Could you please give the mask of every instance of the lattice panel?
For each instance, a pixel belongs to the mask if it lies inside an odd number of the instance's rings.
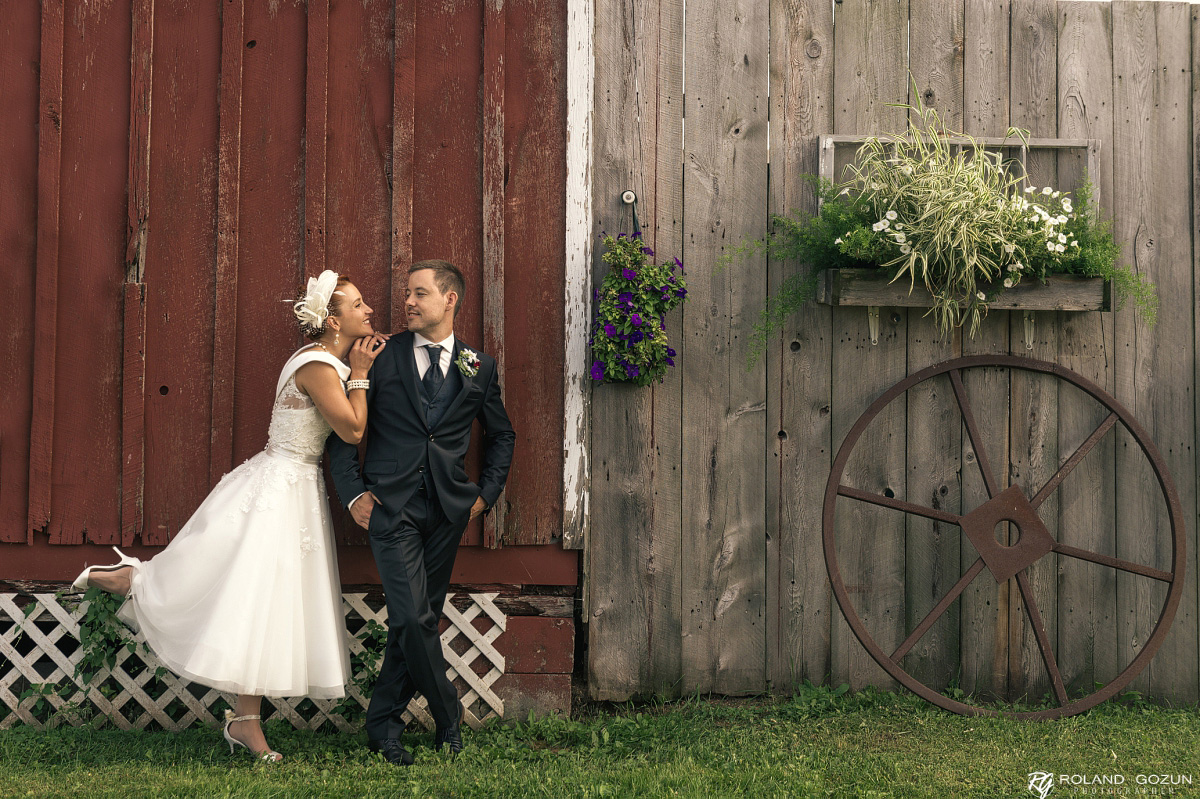
[[[79,619],[86,607],[69,610],[55,594],[35,594],[33,609],[17,607],[15,594],[0,595],[0,730],[21,723],[43,728],[82,723],[95,716],[105,716],[122,729],[158,728],[176,731],[197,723],[216,726],[224,708],[233,702],[232,695],[182,680],[169,672],[156,679],[155,672],[162,665],[150,654],[120,650],[114,669],[99,672],[87,686],[78,683],[71,677],[83,654],[79,647]],[[448,595],[444,608],[450,626],[440,635],[451,678],[459,688],[466,723],[474,729],[491,716],[503,717],[504,704],[491,688],[504,672],[505,660],[493,645],[506,628],[506,617],[493,602],[497,594],[469,594],[472,603],[462,612],[453,606]],[[348,732],[357,730],[370,697],[351,684],[345,700],[270,697],[263,703],[266,718],[282,718],[301,730],[331,727]],[[372,620],[386,627],[386,607],[372,608],[365,593],[343,594],[343,608],[347,618],[349,647],[352,657],[365,651],[364,642],[355,634]],[[66,689],[43,696],[54,712],[34,712],[38,696],[19,698],[32,685],[56,685]],[[434,724],[423,697],[415,698],[404,717],[431,730]],[[336,712],[348,703],[352,712]]]

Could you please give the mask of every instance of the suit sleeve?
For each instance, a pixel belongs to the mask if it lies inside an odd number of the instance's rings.
[[[358,447],[342,440],[335,432],[331,432],[327,439],[325,448],[329,458],[330,470],[339,499],[344,507],[348,507],[351,502],[367,490],[360,472]],[[374,381],[367,391],[367,402],[369,410],[372,403]],[[368,374],[369,379],[374,377],[374,366]],[[368,409],[368,426],[370,418]]]
[[[484,446],[480,480],[480,495],[490,508],[496,503],[504,487],[511,464],[516,437],[504,407],[494,362],[492,372],[478,417],[484,432]]]

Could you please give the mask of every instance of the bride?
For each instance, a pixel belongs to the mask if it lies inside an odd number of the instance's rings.
[[[267,745],[259,721],[261,696],[343,697],[349,667],[335,546],[319,458],[331,429],[347,443],[359,443],[366,428],[368,371],[386,343],[371,328],[371,311],[354,285],[331,270],[308,282],[306,295],[293,306],[301,330],[312,342],[288,358],[277,381],[267,447],[225,476],[165,549],[146,562],[121,554],[118,565],[85,568],[73,585],[80,591],[92,586],[127,597],[120,618],[143,633],[151,649],[168,668],[185,679],[238,695],[234,711],[226,710],[225,739],[272,763],[283,759]]]

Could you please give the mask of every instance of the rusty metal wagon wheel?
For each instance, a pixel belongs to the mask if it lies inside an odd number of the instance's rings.
[[[902,685],[931,703],[964,715],[999,715],[1028,719],[1052,719],[1078,714],[1116,695],[1137,676],[1155,655],[1168,632],[1183,592],[1185,529],[1179,495],[1160,452],[1129,411],[1098,386],[1059,365],[1016,356],[976,356],[955,359],[921,370],[892,386],[867,409],[850,430],[836,456],[826,488],[823,509],[823,542],[825,559],[834,594],[851,630],[876,662]],[[839,500],[865,503],[957,526],[979,555],[925,617],[906,632],[903,642],[889,652],[879,645],[857,612],[838,564],[835,516]],[[935,690],[904,668],[905,657],[976,578],[1002,583],[1015,578],[1057,705],[1044,710],[1024,711],[969,704]],[[892,402],[920,383],[945,375],[949,379],[989,500],[961,515],[850,487],[842,482],[849,458],[870,422]],[[1045,556],[1078,559],[1168,585],[1159,618],[1140,651],[1112,680],[1096,691],[1072,699],[1068,693],[1026,570]],[[1171,566],[1169,571],[1067,545],[1055,539],[1039,516],[1038,509],[1088,453],[1117,425],[1122,425],[1147,459],[1164,497],[1171,527]],[[987,448],[962,381],[963,370],[988,367],[1044,373],[1074,385],[1090,396],[1109,413],[1033,496],[1027,496],[1018,485],[1002,488],[987,459]],[[1016,541],[1008,545],[998,542],[992,531],[1002,522],[1012,523],[1020,531]]]

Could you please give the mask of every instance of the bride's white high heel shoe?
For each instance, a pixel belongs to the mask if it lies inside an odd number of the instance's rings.
[[[88,587],[88,579],[93,571],[113,571],[128,566],[132,567],[140,565],[141,561],[136,558],[132,558],[123,554],[117,547],[113,547],[114,552],[119,556],[120,560],[117,564],[104,566],[93,566],[85,568],[73,582],[72,587],[77,591],[86,591]]]
[[[230,747],[230,754],[234,754],[235,746],[240,746],[249,750],[249,746],[231,735],[230,728],[231,724],[237,722],[261,719],[261,715],[255,715],[235,716],[232,710],[225,709],[225,725],[223,733],[224,738]],[[269,750],[267,752],[261,753],[259,759],[268,762],[280,762],[283,758],[283,754]]]

